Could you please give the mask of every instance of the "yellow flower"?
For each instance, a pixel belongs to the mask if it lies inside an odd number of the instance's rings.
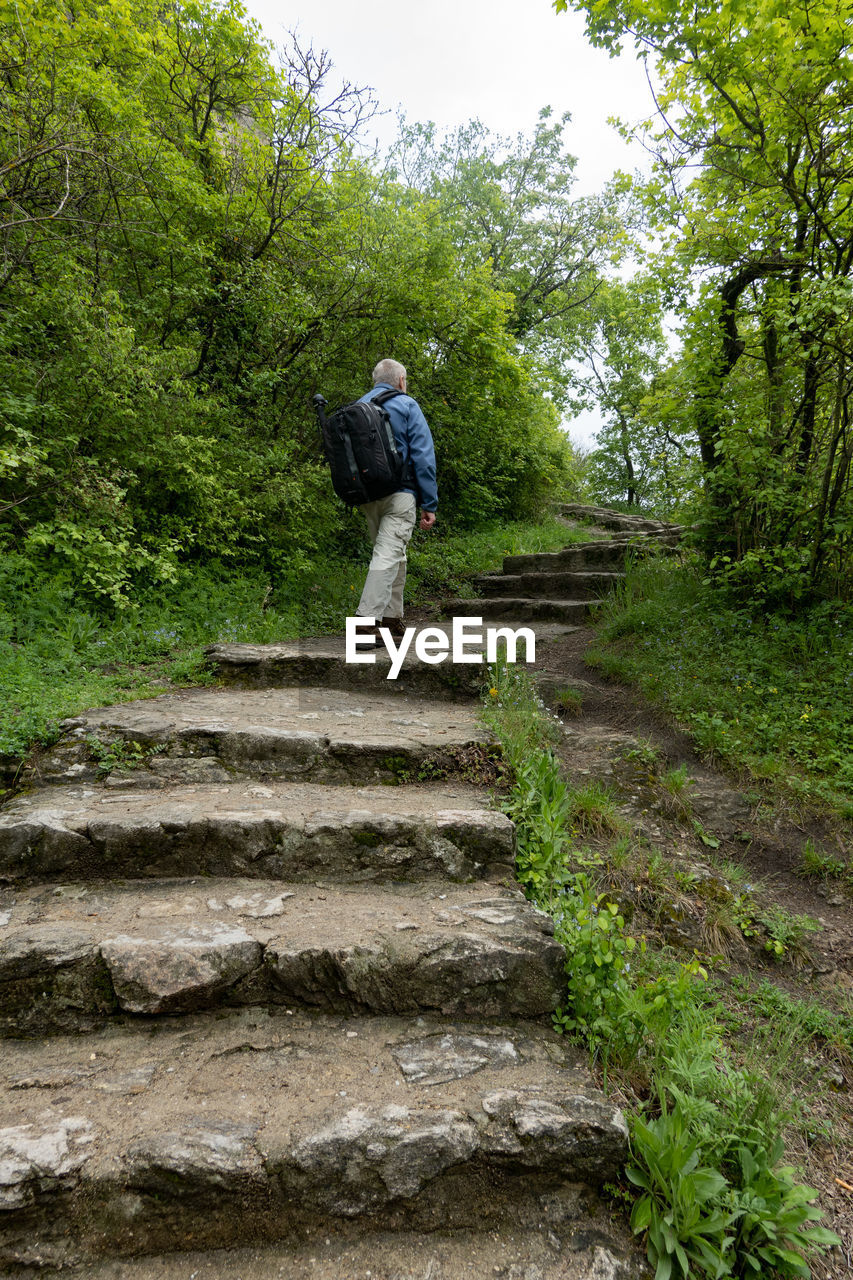
[[[498,694],[497,688],[493,687],[489,690],[489,695],[493,698],[497,698]]]

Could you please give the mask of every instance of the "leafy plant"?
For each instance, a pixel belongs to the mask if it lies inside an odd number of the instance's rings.
[[[668,1280],[674,1276],[687,1280],[696,1274],[714,1277],[730,1274],[725,1259],[734,1238],[728,1233],[735,1215],[722,1207],[722,1195],[727,1186],[726,1178],[718,1171],[701,1163],[702,1154],[699,1141],[685,1123],[678,1105],[668,1111],[664,1102],[660,1117],[646,1121],[635,1115],[631,1123],[631,1149],[636,1162],[627,1169],[627,1177],[642,1193],[632,1209],[631,1226],[636,1233],[646,1232],[648,1257],[655,1269],[655,1280]]]

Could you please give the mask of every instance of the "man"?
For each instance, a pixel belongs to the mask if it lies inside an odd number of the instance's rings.
[[[357,617],[374,617],[379,624],[390,629],[395,637],[403,635],[403,594],[406,576],[406,552],[415,524],[418,500],[421,506],[420,529],[427,530],[435,524],[437,496],[434,446],[428,424],[416,400],[407,394],[406,369],[396,360],[382,359],[373,370],[373,388],[360,398],[367,402],[388,389],[402,392],[384,403],[397,445],[406,466],[400,489],[387,497],[361,505],[374,549],[365,584],[357,610]],[[375,643],[382,644],[377,627]]]

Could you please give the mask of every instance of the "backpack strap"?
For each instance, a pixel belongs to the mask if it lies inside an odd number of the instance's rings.
[[[414,487],[416,504],[420,505],[421,494],[411,458],[408,458],[404,466],[403,479]],[[393,397],[404,394],[408,394],[399,389],[389,389],[372,398],[371,402],[381,407]]]
[[[390,399],[399,395],[404,394],[400,389],[389,389],[372,398],[371,402],[381,407]]]

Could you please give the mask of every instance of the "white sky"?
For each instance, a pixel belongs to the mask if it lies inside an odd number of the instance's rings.
[[[556,15],[546,0],[345,0],[243,0],[270,39],[281,44],[288,30],[297,30],[301,43],[328,50],[342,78],[371,87],[388,115],[371,123],[366,140],[384,149],[396,136],[396,115],[402,109],[411,122],[431,120],[449,129],[476,117],[497,133],[513,135],[532,131],[540,108],[549,104],[557,116],[568,109],[573,116],[565,137],[569,151],[578,157],[576,193],[584,195],[598,190],[617,168],[630,170],[644,166],[644,153],[638,145],[628,147],[606,120],[615,114],[633,122],[651,113],[652,102],[642,65],[627,52],[616,60],[590,46],[583,36],[583,19],[573,12]],[[590,445],[598,418],[583,414],[569,425],[570,435],[580,443]]]

